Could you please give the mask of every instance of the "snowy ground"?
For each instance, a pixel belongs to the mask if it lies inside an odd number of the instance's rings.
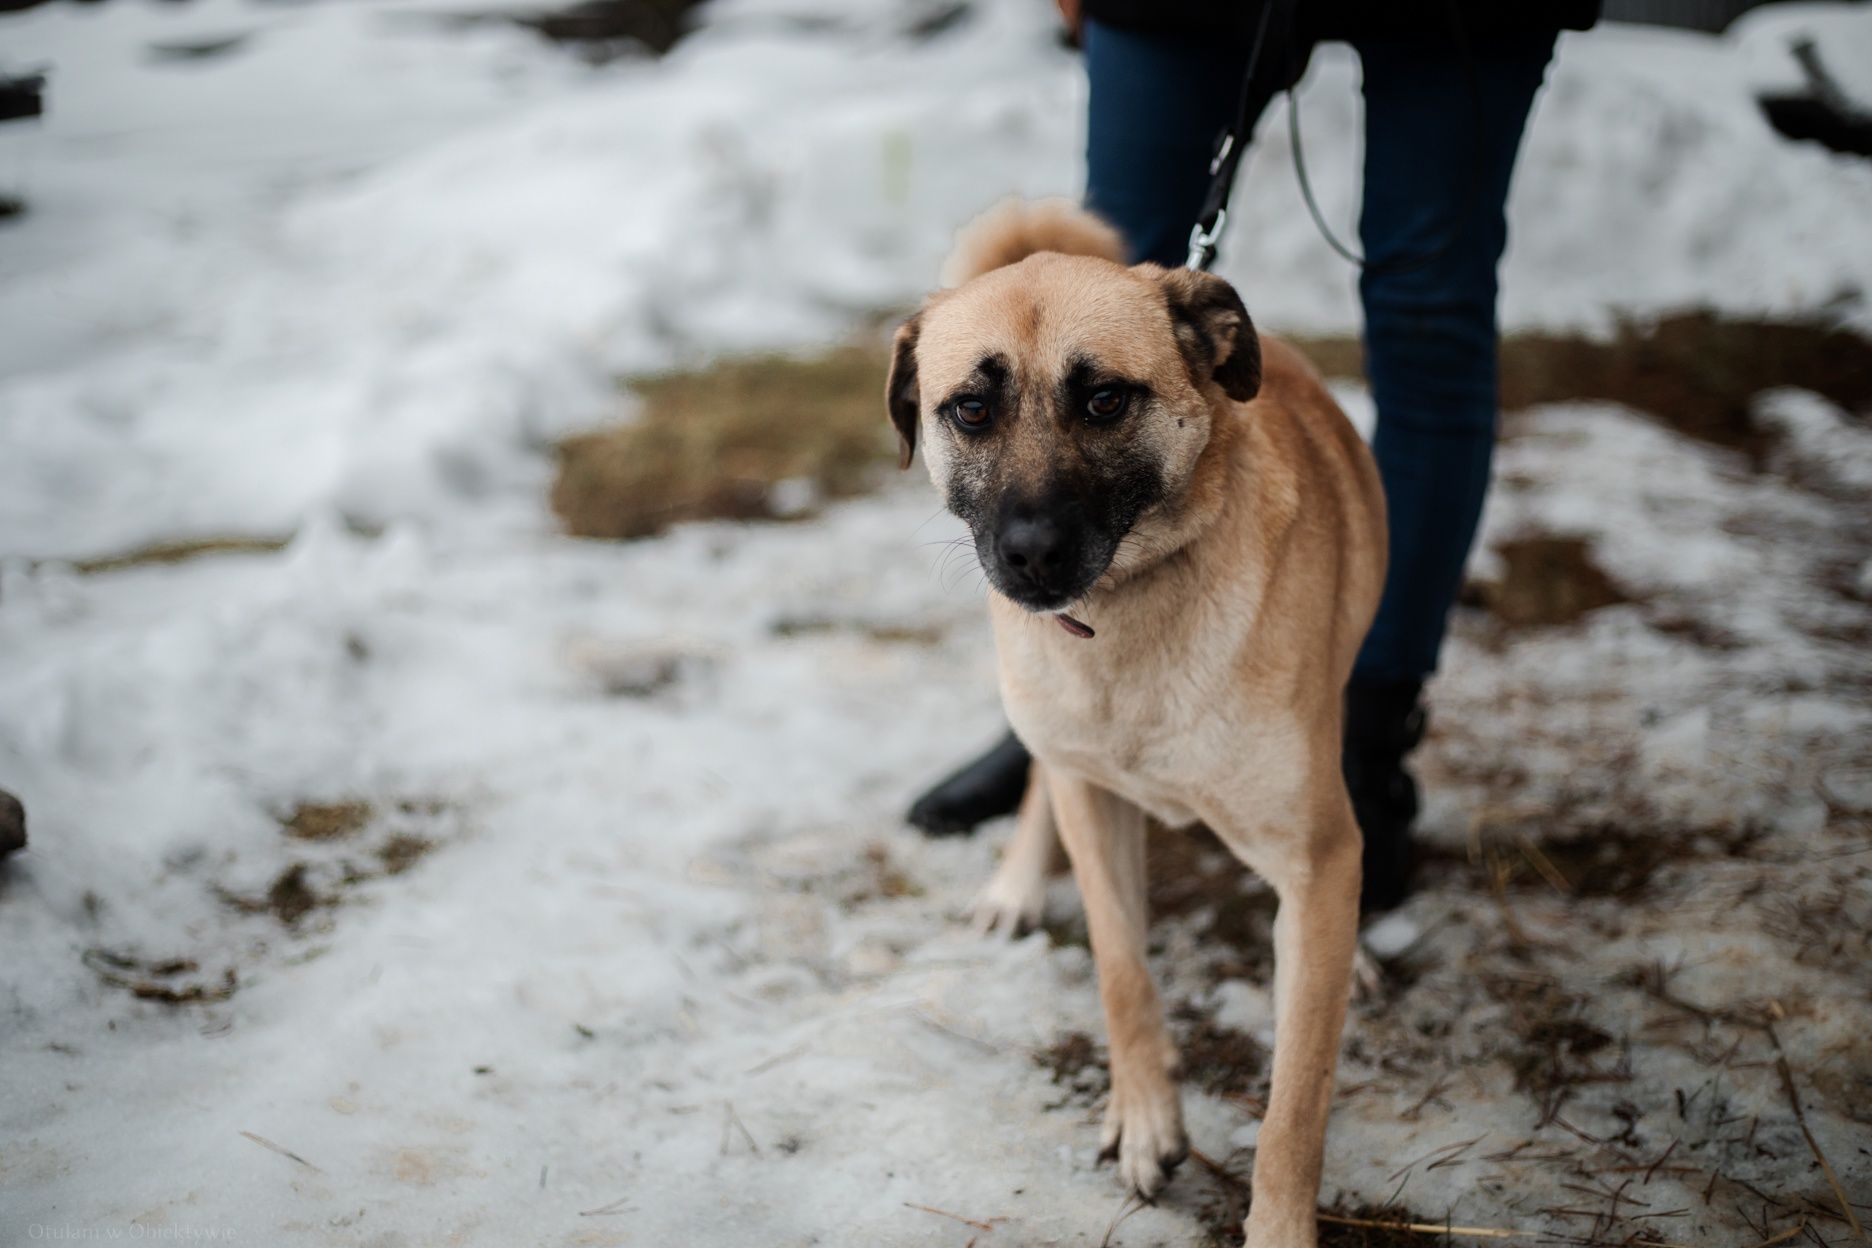
[[[0,232],[0,777],[30,807],[33,847],[0,870],[0,1238],[224,1235],[265,1244],[1099,1244],[1123,1199],[1095,1161],[1097,999],[1063,880],[1050,931],[1010,945],[979,942],[955,923],[1001,838],[930,844],[897,822],[914,787],[996,731],[990,656],[973,578],[938,575],[947,522],[915,481],[785,527],[706,525],[615,547],[555,538],[542,501],[552,437],[620,415],[613,377],[731,350],[823,343],[908,303],[932,280],[952,227],[1002,192],[1074,192],[1082,85],[1042,6],[992,5],[926,39],[927,5],[723,0],[667,59],[589,68],[515,30],[437,24],[438,5],[118,4],[0,17],[6,65],[55,62],[54,117],[0,151],[34,211]],[[1813,395],[1786,391],[1760,405],[1778,440],[1761,464],[1611,406],[1546,407],[1511,421],[1477,575],[1508,575],[1492,548],[1532,534],[1578,536],[1628,600],[1550,629],[1465,611],[1436,694],[1424,893],[1372,934],[1386,986],[1354,1012],[1322,1199],[1582,1241],[1749,1245],[1806,1221],[1816,1242],[1847,1239],[1817,1146],[1864,1217],[1872,1204],[1870,663],[1872,433]],[[1723,40],[1612,28],[1565,41],[1518,182],[1503,314],[1512,325],[1585,326],[1685,304],[1872,322],[1872,166],[1777,140],[1742,91],[1784,75],[1783,34],[1805,23],[1862,46],[1859,15],[1792,7]],[[1198,840],[1161,845],[1159,972],[1189,1048],[1194,1144],[1229,1175],[1247,1173],[1267,1035],[1267,897]],[[1224,263],[1264,325],[1343,330],[1356,322],[1350,279],[1298,212],[1284,139],[1270,126]],[[1323,54],[1306,98],[1310,167],[1343,220],[1354,200],[1355,66]],[[1238,1214],[1236,1183],[1195,1162],[1158,1206],[1131,1214],[1111,1243],[1203,1243]],[[284,548],[83,575],[74,563],[189,538],[285,540]],[[227,56],[176,62],[149,47],[247,34]]]

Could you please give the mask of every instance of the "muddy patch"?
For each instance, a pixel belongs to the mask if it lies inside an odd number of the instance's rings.
[[[1590,342],[1575,336],[1527,334],[1513,336],[1503,344],[1503,406],[1511,410],[1546,403],[1583,399],[1619,402],[1698,440],[1742,451],[1760,467],[1774,434],[1752,416],[1753,399],[1764,391],[1793,386],[1820,393],[1849,411],[1862,413],[1872,407],[1872,342],[1853,332],[1816,321],[1773,321],[1725,317],[1706,310],[1671,315],[1649,324],[1623,323],[1609,342]]]
[[[371,820],[373,809],[367,802],[345,801],[332,803],[306,803],[295,806],[280,820],[282,830],[288,838],[311,841],[331,841],[348,839],[364,828]]]
[[[1498,888],[1510,894],[1531,890],[1557,893],[1583,899],[1641,900],[1668,883],[1672,873],[1719,861],[1751,858],[1762,840],[1761,830],[1750,825],[1697,827],[1674,824],[1613,823],[1568,816],[1560,812],[1499,820],[1479,818],[1471,846],[1455,847],[1425,841],[1418,845],[1421,888],[1456,886],[1483,893]]]
[[[1317,1230],[1319,1248],[1430,1248],[1434,1245],[1459,1242],[1425,1229],[1447,1224],[1449,1219],[1427,1215],[1400,1204],[1377,1205],[1340,1203],[1320,1213]],[[1252,1154],[1235,1154],[1224,1160],[1194,1150],[1186,1190],[1194,1188],[1192,1209],[1202,1229],[1205,1248],[1239,1248],[1244,1242],[1244,1222],[1249,1206]],[[1183,1199],[1178,1188],[1172,1187],[1172,1200]]]
[[[446,802],[430,798],[407,798],[378,804],[358,799],[296,803],[278,816],[282,837],[301,848],[262,891],[242,890],[218,884],[213,889],[224,904],[240,914],[268,916],[286,928],[298,930],[310,915],[338,907],[357,886],[409,871],[444,841],[440,830],[452,810]]]
[[[204,973],[196,960],[188,958],[145,959],[117,951],[94,948],[84,952],[82,961],[104,984],[127,991],[135,998],[172,1005],[206,1004],[228,1000],[238,988],[238,973],[230,965],[218,975]]]
[[[1265,1103],[1269,1052],[1255,1037],[1218,1023],[1210,1012],[1185,1002],[1169,1012],[1170,1026],[1178,1048],[1180,1078],[1185,1084],[1213,1095],[1247,1103],[1259,1114]]]
[[[1546,877],[1573,896],[1600,898],[1627,897],[1647,891],[1662,868],[1689,855],[1706,858],[1710,855],[1695,853],[1694,838],[1669,835],[1661,831],[1649,833],[1599,826],[1562,839],[1545,838],[1524,847],[1524,853],[1533,852],[1530,862],[1535,874]]]
[[[562,441],[551,502],[566,531],[575,536],[612,539],[646,538],[677,522],[710,519],[788,519],[809,516],[821,500],[849,497],[869,490],[891,468],[896,451],[880,406],[887,362],[879,349],[847,348],[808,358],[771,357],[721,361],[705,369],[641,379],[630,384],[642,402],[636,419],[619,426]]]
[[[787,519],[811,515],[821,501],[865,493],[886,477],[897,453],[879,404],[889,359],[881,346],[859,344],[808,357],[729,358],[696,369],[631,380],[627,384],[642,402],[638,417],[627,423],[560,442],[551,502],[566,531],[575,536],[625,540],[653,535],[678,522],[702,519]],[[1872,410],[1872,340],[1819,322],[1744,320],[1696,310],[1644,324],[1626,322],[1609,340],[1524,332],[1502,342],[1502,407],[1511,411],[1547,403],[1583,400],[1617,402],[1700,441],[1740,450],[1760,468],[1777,434],[1753,415],[1754,399],[1764,391],[1791,386],[1813,390],[1852,412]],[[1361,377],[1363,352],[1355,336],[1293,338],[1328,377]],[[1572,609],[1564,592],[1535,597],[1537,614]],[[1596,581],[1582,587],[1585,602],[1616,588]],[[1562,551],[1534,557],[1568,559]]]
[[[1051,1044],[1033,1053],[1034,1063],[1048,1074],[1054,1085],[1064,1090],[1064,1096],[1047,1108],[1059,1108],[1068,1104],[1089,1107],[1101,1103],[1109,1091],[1109,1073],[1101,1047],[1087,1033],[1075,1031],[1067,1033]]]
[[[865,847],[856,865],[853,879],[849,881],[841,897],[842,907],[849,912],[872,902],[922,896],[925,890],[896,865],[884,843],[873,842]]]
[[[1174,831],[1153,824],[1148,834],[1147,867],[1153,951],[1160,951],[1165,924],[1181,923],[1188,926],[1205,961],[1204,974],[1211,983],[1238,977],[1263,982],[1272,970],[1271,924],[1278,899],[1203,825]],[[1075,911],[1067,915],[1050,915],[1040,924],[1054,946],[1090,947],[1083,913]]]
[[[1152,918],[1182,919],[1192,925],[1196,946],[1204,959],[1203,975],[1212,983],[1235,978],[1267,983],[1273,968],[1272,929],[1277,896],[1238,860],[1208,828],[1200,825],[1177,832],[1153,827],[1148,855]]]
[[[1612,1034],[1588,1018],[1589,997],[1568,989],[1552,977],[1535,972],[1497,973],[1480,976],[1482,990],[1501,1006],[1505,1041],[1499,1055],[1513,1072],[1515,1088],[1540,1105],[1539,1127],[1550,1123],[1576,1089],[1587,1084],[1629,1082],[1632,1077],[1628,1045],[1616,1042]]]
[[[414,866],[436,847],[438,842],[432,839],[410,833],[398,833],[391,836],[376,849],[376,857],[385,875],[400,875]]]
[[[638,48],[659,55],[668,52],[692,26],[691,11],[700,0],[584,0],[558,9],[512,15],[509,20],[556,43],[576,45],[589,59],[604,60]]]
[[[466,8],[452,12],[404,14],[397,20],[439,25],[453,29],[493,25],[516,26],[531,32],[597,66],[627,56],[662,56],[696,27],[692,12],[703,0],[576,0],[551,8]]]
[[[1760,469],[1776,435],[1753,415],[1754,398],[1769,390],[1792,386],[1822,394],[1843,408],[1862,415],[1872,409],[1872,340],[1820,320],[1778,321],[1724,316],[1704,309],[1665,316],[1653,322],[1623,321],[1609,339],[1593,339],[1575,334],[1517,333],[1505,337],[1501,346],[1501,407],[1508,412],[1561,401],[1617,402],[1698,441],[1741,451]],[[1295,338],[1294,342],[1327,377],[1362,378],[1362,350],[1356,337],[1336,335]]]
[[[1570,624],[1592,611],[1633,600],[1594,560],[1591,543],[1584,537],[1536,534],[1510,539],[1494,547],[1504,567],[1500,579],[1471,581],[1471,598],[1510,628],[1538,628]]]

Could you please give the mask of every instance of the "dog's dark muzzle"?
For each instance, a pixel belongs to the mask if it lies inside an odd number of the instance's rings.
[[[1054,611],[1082,596],[1101,575],[1111,556],[1110,544],[1098,538],[1082,522],[1055,512],[1011,508],[996,527],[983,561],[997,590],[1020,605],[1034,611]]]

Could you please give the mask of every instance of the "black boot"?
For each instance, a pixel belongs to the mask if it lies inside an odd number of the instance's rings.
[[[916,800],[907,815],[908,821],[929,836],[947,836],[967,833],[986,820],[1015,811],[1025,791],[1031,756],[1011,731],[991,749],[942,780]]]
[[[1419,807],[1417,786],[1403,761],[1423,736],[1425,717],[1419,701],[1421,682],[1379,682],[1355,679],[1347,686],[1342,765],[1355,816],[1364,838],[1361,914],[1369,914],[1395,907],[1408,895],[1415,858],[1410,831]]]

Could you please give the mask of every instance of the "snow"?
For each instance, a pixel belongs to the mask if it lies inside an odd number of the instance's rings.
[[[1083,85],[1043,6],[985,6],[934,39],[911,34],[921,9],[816,0],[719,0],[670,56],[594,69],[513,29],[436,22],[445,5],[114,4],[0,16],[8,64],[53,63],[53,114],[0,149],[34,210],[0,234],[0,776],[29,807],[33,847],[0,868],[1,1240],[83,1231],[273,1243],[1099,1243],[1122,1200],[1094,1152],[1097,1091],[1055,1084],[1031,1056],[1073,1033],[1102,1034],[1089,956],[1070,940],[979,941],[958,921],[1002,838],[924,842],[899,824],[909,793],[1000,730],[988,640],[975,584],[938,574],[953,523],[915,480],[785,526],[697,525],[628,546],[555,537],[542,501],[555,436],[629,414],[614,378],[726,352],[808,346],[863,331],[931,286],[954,227],[999,195],[1076,190]],[[1632,968],[1671,967],[1670,993],[1718,1012],[1773,1009],[1817,1139],[1859,1200],[1872,1184],[1862,1139],[1866,858],[1865,466],[1872,442],[1859,419],[1792,390],[1760,400],[1782,443],[1767,472],[1609,404],[1541,408],[1511,426],[1483,544],[1528,531],[1579,534],[1633,599],[1558,630],[1513,634],[1460,618],[1425,755],[1430,887],[1372,935],[1390,982],[1354,1012],[1322,1199],[1346,1207],[1398,1198],[1439,1221],[1581,1231],[1561,1183],[1681,1144],[1641,1193],[1675,1242],[1751,1242],[1758,1209],[1700,1195],[1712,1170],[1828,1207],[1770,1066],[1734,1067],[1692,1112],[1658,1109],[1711,1078],[1714,1057],[1770,1062],[1765,1031],[1673,1013]],[[1564,39],[1518,175],[1503,311],[1508,324],[1597,327],[1686,305],[1867,320],[1869,166],[1775,138],[1744,95],[1800,15],[1863,38],[1863,14],[1807,5],[1723,40],[1614,27]],[[1352,280],[1301,214],[1275,116],[1249,166],[1224,264],[1266,327],[1351,328]],[[1550,846],[1601,829],[1669,837],[1673,850],[1640,898],[1515,888],[1512,932],[1466,853],[1530,831]],[[1581,1084],[1561,1116],[1611,1145],[1584,1144],[1515,1087],[1508,971],[1630,1044],[1631,1081]],[[1249,1038],[1272,1038],[1265,967],[1208,935],[1220,901],[1158,925],[1164,995]],[[1355,63],[1325,50],[1303,95],[1310,170],[1343,221],[1356,167]],[[1220,1190],[1199,1170],[1118,1228],[1113,1243],[1201,1243]],[[1195,1145],[1241,1172],[1257,1126],[1249,1071],[1240,1095],[1187,1092]],[[282,547],[85,575],[72,560],[226,535],[278,540]],[[279,825],[301,803],[368,802],[369,824],[346,840],[292,840]],[[232,995],[185,1006],[138,999],[121,986],[173,958],[196,966],[158,980]],[[322,904],[289,926],[255,905],[294,867]],[[149,46],[247,33],[249,44],[216,59],[160,60]],[[1761,1156],[1721,1116],[1759,1117]],[[1063,881],[1049,899],[1056,931],[1077,905]],[[433,845],[393,872],[398,837]],[[1621,1099],[1652,1113],[1621,1137]]]

